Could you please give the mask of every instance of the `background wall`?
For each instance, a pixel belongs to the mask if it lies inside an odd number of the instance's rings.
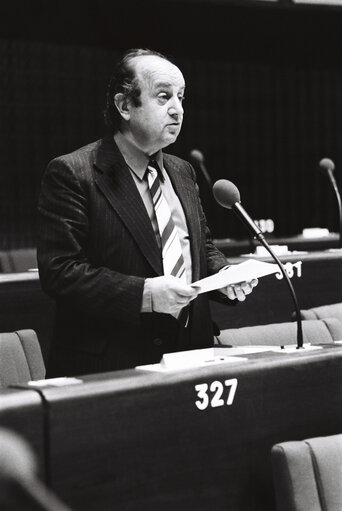
[[[42,172],[50,159],[101,137],[104,131],[102,116],[106,86],[113,63],[122,50],[132,47],[149,47],[172,55],[183,71],[187,82],[184,125],[179,139],[168,151],[188,159],[191,149],[196,148],[204,152],[208,169],[213,179],[224,178],[232,180],[239,187],[243,202],[253,218],[274,218],[277,235],[296,234],[308,226],[328,227],[332,231],[338,231],[337,207],[327,179],[318,170],[318,162],[323,156],[335,160],[337,181],[341,183],[342,147],[340,143],[342,132],[342,9],[303,7],[252,1],[163,1],[125,2],[120,7],[113,1],[61,1],[54,3],[32,0],[0,7],[0,129],[0,249],[35,246],[36,206]],[[245,237],[244,229],[231,213],[216,206],[206,185],[199,175],[202,199],[215,237]]]

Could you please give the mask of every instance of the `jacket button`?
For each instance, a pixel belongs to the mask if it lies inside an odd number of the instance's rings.
[[[163,344],[163,340],[160,338],[155,338],[153,341],[153,343],[157,346],[161,346]]]

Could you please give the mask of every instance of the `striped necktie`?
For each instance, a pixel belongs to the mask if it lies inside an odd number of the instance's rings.
[[[147,179],[154,207],[161,240],[162,255],[164,275],[172,275],[181,279],[186,283],[186,274],[184,260],[180,241],[177,229],[172,217],[170,208],[164,196],[161,188],[159,175],[161,174],[158,164],[155,160],[150,160],[147,169]]]

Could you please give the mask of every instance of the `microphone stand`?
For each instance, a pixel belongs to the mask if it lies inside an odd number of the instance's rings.
[[[226,180],[219,180],[214,185],[213,190],[215,198],[220,205],[229,209],[232,209],[249,230],[253,233],[253,235],[267,250],[278,266],[290,290],[295,307],[297,326],[297,349],[303,349],[303,336],[301,315],[294,289],[285,269],[282,264],[265,239],[260,229],[250,217],[241,205],[239,192],[234,184]]]
[[[338,205],[339,217],[339,248],[342,248],[342,212],[341,197],[338,189],[337,184],[332,171],[331,169],[327,169],[328,174],[335,193]]]
[[[257,233],[255,236],[258,240],[265,248],[268,251],[279,267],[282,274],[287,283],[291,293],[295,308],[296,315],[297,329],[297,349],[303,349],[303,338],[302,321],[299,307],[295,292],[289,277],[283,265],[280,260],[271,248],[271,247],[267,242],[264,237],[262,233]]]
[[[294,303],[296,315],[297,327],[297,349],[303,349],[303,340],[302,321],[299,307],[295,292],[291,282],[283,265],[279,259],[265,239],[261,231],[260,230],[249,216],[245,214],[245,212],[240,202],[236,202],[232,208],[249,230],[253,232],[254,237],[262,244],[269,253],[279,267],[282,274],[290,290],[292,298]]]

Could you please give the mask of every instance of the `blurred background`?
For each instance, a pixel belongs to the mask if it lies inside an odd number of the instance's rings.
[[[166,150],[189,160],[191,150],[198,149],[204,154],[206,165],[213,181],[222,177],[233,181],[240,190],[242,201],[252,218],[273,218],[276,236],[294,236],[307,227],[319,227],[338,232],[338,212],[332,190],[327,179],[318,169],[319,159],[329,157],[336,163],[336,181],[341,184],[342,145],[342,1],[249,0],[161,0],[155,1],[61,0],[57,2],[13,0],[0,5],[0,134],[0,250],[34,247],[36,242],[36,208],[42,174],[51,159],[100,138],[105,131],[102,117],[107,83],[115,60],[123,50],[134,47],[147,47],[170,55],[182,70],[186,80],[185,120],[178,141]],[[219,208],[213,200],[210,188],[199,173],[201,195],[214,238],[245,238],[244,226],[228,211]]]

